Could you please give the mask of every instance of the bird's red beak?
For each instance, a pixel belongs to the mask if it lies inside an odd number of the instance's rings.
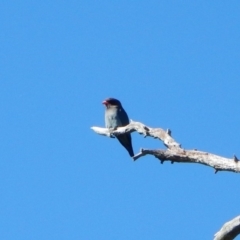
[[[107,105],[108,103],[108,102],[104,100],[102,103],[102,104]]]

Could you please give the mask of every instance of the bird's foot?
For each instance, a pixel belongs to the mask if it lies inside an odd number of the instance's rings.
[[[115,136],[112,132],[118,128],[116,127],[114,128],[109,128],[109,137],[111,138],[115,138]]]

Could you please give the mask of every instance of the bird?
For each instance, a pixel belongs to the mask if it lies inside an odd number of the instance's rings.
[[[122,106],[121,102],[118,100],[114,98],[106,98],[102,103],[106,106],[105,115],[105,122],[106,128],[111,129],[115,129],[119,127],[125,126],[129,124],[129,119],[127,114]],[[133,150],[132,145],[131,134],[129,133],[125,133],[127,134],[123,134],[116,137],[118,140],[122,145],[128,152],[131,157],[135,156]]]

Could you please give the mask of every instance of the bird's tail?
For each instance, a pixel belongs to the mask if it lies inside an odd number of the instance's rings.
[[[119,141],[125,148],[128,152],[131,157],[135,156],[134,155],[133,149],[132,146],[131,135],[129,134],[124,134],[117,137],[117,138]]]

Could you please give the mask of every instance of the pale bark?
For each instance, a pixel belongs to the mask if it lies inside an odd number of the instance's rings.
[[[240,232],[240,216],[238,216],[228,222],[225,223],[222,227],[214,236],[215,237],[214,240],[233,240]]]
[[[171,130],[164,130],[160,128],[152,128],[145,125],[143,123],[131,121],[128,125],[124,127],[120,127],[116,129],[110,129],[98,127],[91,127],[92,130],[99,134],[104,136],[113,137],[130,132],[130,133],[135,131],[141,134],[145,137],[149,136],[158,139],[163,142],[167,149],[158,149],[154,150],[148,149],[140,149],[140,152],[133,157],[133,160],[137,160],[137,159],[146,155],[153,155],[163,163],[165,161],[169,161],[172,163],[176,162],[181,163],[197,163],[205,165],[214,168],[216,173],[219,171],[229,171],[233,172],[238,173],[240,172],[240,162],[234,154],[232,158],[227,158],[216,155],[211,153],[200,151],[196,149],[190,150],[183,149],[179,143],[171,136]],[[215,235],[213,240],[231,240],[235,238],[240,232],[240,216],[239,216],[224,224],[222,228]]]
[[[240,171],[240,162],[234,154],[233,158],[227,158],[210,153],[206,152],[200,151],[196,149],[191,150],[183,149],[179,143],[175,139],[171,137],[171,130],[164,130],[160,128],[152,128],[145,125],[139,122],[131,121],[129,125],[115,129],[110,130],[106,128],[96,127],[91,127],[92,130],[101,135],[112,137],[130,132],[136,131],[141,134],[145,137],[149,136],[161,140],[166,147],[166,149],[157,149],[153,150],[149,149],[140,149],[140,152],[133,157],[134,161],[135,160],[146,155],[152,155],[159,159],[162,163],[165,161],[169,161],[172,163],[176,162],[181,163],[197,163],[205,165],[211,167],[215,169],[215,173],[219,171],[229,171],[239,173]]]

